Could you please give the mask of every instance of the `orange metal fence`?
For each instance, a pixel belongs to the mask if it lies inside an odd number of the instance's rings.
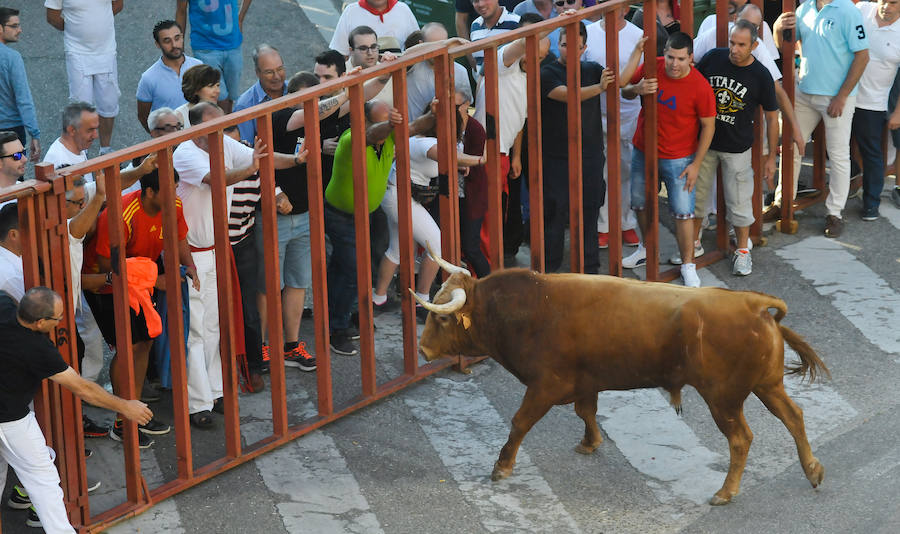
[[[163,206],[168,317],[181,318],[183,298],[180,282],[172,152],[176,145],[205,135],[210,147],[218,300],[225,407],[225,455],[204,465],[195,466],[188,410],[185,344],[171,343],[171,362],[177,477],[154,488],[148,487],[141,473],[136,424],[125,422],[124,452],[126,502],[95,515],[91,510],[87,490],[80,403],[72,394],[48,382],[35,402],[41,426],[56,452],[71,522],[83,531],[94,532],[140,512],[173,495],[359,409],[451,365],[463,368],[473,360],[456,356],[425,365],[418,360],[415,303],[407,292],[402,296],[403,372],[380,382],[376,376],[367,195],[357,194],[354,199],[359,313],[361,391],[353,400],[336,405],[329,342],[323,189],[318,99],[344,88],[348,89],[352,132],[365,132],[363,82],[388,74],[392,77],[394,102],[405,120],[395,127],[399,225],[401,249],[400,286],[413,288],[415,251],[412,236],[411,203],[406,86],[406,68],[421,61],[432,60],[438,104],[437,124],[440,176],[456,176],[453,59],[476,50],[485,50],[486,122],[497,124],[499,112],[497,49],[506,42],[525,37],[527,58],[531,267],[544,271],[540,67],[537,61],[540,32],[561,26],[570,38],[578,38],[578,20],[629,8],[630,0],[613,0],[576,13],[451,49],[434,46],[420,48],[391,62],[155,139],[57,171],[48,165],[37,165],[36,179],[1,192],[0,198],[19,197],[26,286],[48,285],[67,297],[65,319],[54,335],[63,358],[78,369],[69,259],[65,193],[76,176],[101,172],[109,193],[107,207],[111,220],[122,220],[119,167],[136,156],[157,153]],[[266,299],[271,365],[271,435],[248,445],[241,444],[235,340],[229,258],[223,129],[256,118],[259,138],[273,151],[272,112],[298,104],[304,108],[313,281],[315,352],[317,356],[317,416],[289,425],[282,343],[281,299]],[[621,276],[620,162],[619,153],[619,86],[613,84],[607,89],[608,109],[607,153],[610,227],[609,273]],[[131,399],[141,394],[134,390],[123,231],[120,225],[111,224],[113,291],[116,309],[117,351],[125,365],[118,366]],[[260,160],[262,232],[267,295],[280,294],[273,157]],[[494,269],[503,267],[500,149],[494,128],[487,131],[489,260]],[[581,167],[581,107],[568,106],[569,142],[570,235],[578,236],[583,229]],[[441,253],[450,262],[460,263],[458,181],[449,178],[447,191],[440,195]],[[644,96],[647,199],[657,198],[656,95]],[[658,204],[647,202],[651,223],[647,237],[647,279],[667,281],[679,276],[677,269],[659,273]],[[366,191],[365,141],[362,135],[352,135],[354,191]],[[619,73],[616,16],[606,16],[605,20],[608,67]],[[705,266],[725,256],[727,240],[720,186],[717,250],[705,255],[697,266]],[[790,124],[784,123],[782,178],[790,185],[792,158]],[[571,271],[583,272],[584,252],[580,238],[570,238]],[[580,102],[580,69],[568,69],[568,102]],[[184,339],[184,323],[178,319],[167,322],[170,340]],[[724,43],[727,13],[724,1],[718,4],[719,44]],[[656,49],[656,31],[651,25],[644,51],[650,58]],[[645,1],[645,20],[655,20],[656,1]],[[792,96],[793,72],[788,61],[783,82]],[[790,228],[793,207],[784,203],[784,228]],[[756,172],[755,204],[761,205],[761,174]],[[579,63],[577,47],[568,47],[568,64]],[[787,57],[793,57],[793,44],[787,40],[782,49]],[[655,62],[648,62],[646,77],[655,77]],[[821,179],[824,165],[816,158],[817,180]],[[760,169],[758,132],[754,168]],[[759,223],[751,233],[759,239]]]

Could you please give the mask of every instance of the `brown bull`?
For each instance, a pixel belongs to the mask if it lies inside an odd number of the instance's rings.
[[[492,472],[493,481],[510,476],[519,446],[528,430],[553,406],[575,402],[575,412],[585,423],[584,437],[575,450],[589,455],[603,442],[596,418],[598,391],[661,387],[669,392],[676,411],[680,411],[680,393],[683,386],[692,385],[705,400],[718,427],[728,439],[731,464],[722,487],[710,500],[711,505],[727,504],[738,492],[752,436],[742,411],[744,400],[753,392],[787,428],[797,445],[801,465],[814,488],[824,479],[824,468],[812,453],[805,432],[802,411],[784,392],[783,373],[798,373],[814,380],[818,371],[828,374],[828,370],[805,340],[779,322],[787,312],[784,301],[764,294],[712,288],[697,289],[604,276],[571,274],[546,275],[522,269],[503,270],[477,281],[462,269],[442,262],[444,268],[456,270],[435,297],[434,304],[423,303],[430,311],[419,346],[427,361],[446,355],[489,355],[527,386],[523,401],[512,421],[512,429]],[[800,355],[800,364],[786,369],[784,365],[784,340]]]

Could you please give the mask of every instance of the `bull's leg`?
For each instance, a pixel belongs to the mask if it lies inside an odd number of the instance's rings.
[[[814,488],[822,482],[824,475],[824,468],[813,454],[806,435],[802,411],[785,392],[783,384],[779,376],[779,381],[776,385],[755,388],[754,393],[772,413],[782,421],[794,439],[800,460],[806,476]]]
[[[585,423],[584,439],[575,447],[575,451],[582,454],[592,454],[603,441],[596,419],[597,405],[598,400],[596,393],[590,395],[575,401],[575,412]]]
[[[723,505],[729,503],[733,497],[739,493],[741,479],[745,466],[750,444],[753,436],[744,418],[741,402],[730,404],[716,402],[712,399],[707,399],[710,410],[717,425],[728,440],[730,455],[730,466],[722,488],[716,492],[709,502],[712,505]]]
[[[539,393],[531,386],[526,392],[522,404],[512,420],[512,427],[507,442],[502,448],[498,459],[492,472],[491,479],[497,481],[507,477],[511,474],[519,447],[524,437],[534,424],[544,416],[553,404],[545,399],[549,397],[544,393]]]

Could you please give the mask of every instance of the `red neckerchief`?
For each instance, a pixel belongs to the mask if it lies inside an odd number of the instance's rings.
[[[383,10],[379,10],[373,7],[365,0],[359,0],[358,3],[360,7],[379,17],[379,19],[383,24],[384,20],[383,15],[388,12],[397,4],[398,0],[388,0],[387,5]]]

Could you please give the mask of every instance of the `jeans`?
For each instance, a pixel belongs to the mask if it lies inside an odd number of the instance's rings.
[[[256,299],[257,295],[258,282],[257,278],[259,259],[257,255],[256,242],[257,237],[256,232],[257,228],[255,224],[248,232],[246,237],[240,242],[232,246],[239,282],[242,304],[245,351],[249,371],[259,375],[263,365],[261,349],[262,343],[260,320]]]
[[[200,60],[205,64],[215,67],[221,72],[221,85],[220,100],[236,100],[240,95],[240,82],[242,67],[242,60],[241,47],[229,50],[193,50],[194,57]]]
[[[326,203],[324,214],[325,230],[332,245],[332,252],[327,269],[328,304],[330,329],[333,333],[349,328],[351,311],[356,295],[357,283],[355,227],[353,216],[335,209]]]
[[[851,136],[856,140],[863,163],[863,210],[878,209],[880,202],[880,195],[884,187],[884,165],[882,149],[882,133],[887,120],[887,111],[874,111],[856,108],[852,122],[852,131]]]
[[[686,176],[679,177],[686,167],[693,162],[693,155],[687,157],[674,159],[657,159],[658,171],[660,180],[666,184],[670,212],[677,219],[690,219],[694,217],[695,203],[695,191],[685,191]],[[645,158],[643,152],[635,147],[631,167],[631,209],[640,210],[644,209],[646,201],[645,186]]]
[[[481,248],[480,234],[484,218],[482,217],[471,219],[467,217],[466,198],[460,198],[460,231],[461,251],[464,259],[471,267],[477,277],[482,278],[486,277],[491,271],[490,263],[485,256]]]

